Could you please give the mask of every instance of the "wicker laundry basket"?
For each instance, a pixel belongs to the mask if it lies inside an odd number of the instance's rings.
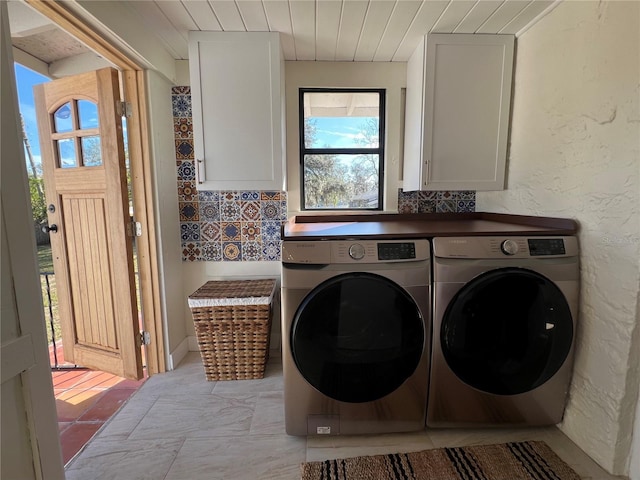
[[[272,307],[276,283],[275,279],[252,280],[209,281],[188,297],[188,301],[192,314],[199,347],[208,381],[252,379],[263,378],[269,353]]]

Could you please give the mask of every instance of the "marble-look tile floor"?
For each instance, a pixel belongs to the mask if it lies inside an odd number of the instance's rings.
[[[618,478],[609,475],[556,428],[471,430],[453,429],[430,430],[401,434],[302,438],[289,436],[284,431],[283,384],[281,363],[276,354],[271,356],[264,379],[240,381],[207,382],[199,353],[192,351],[174,371],[150,377],[142,386],[66,467],[66,480],[139,480],[246,480],[298,480],[300,462],[354,456],[413,451],[440,447],[528,440],[543,440],[584,479],[607,480]]]

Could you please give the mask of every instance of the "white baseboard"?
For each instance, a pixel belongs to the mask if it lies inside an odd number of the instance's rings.
[[[168,370],[174,370],[180,363],[191,349],[191,344],[190,337],[186,337],[178,346],[177,348],[170,352],[169,357],[169,361]],[[197,349],[197,342],[196,347]]]

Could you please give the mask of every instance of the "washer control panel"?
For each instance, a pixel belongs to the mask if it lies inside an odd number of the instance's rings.
[[[414,242],[388,243],[380,242],[378,245],[378,260],[407,260],[416,258],[416,248]]]
[[[429,258],[429,244],[428,240],[420,239],[422,240],[411,240],[401,241],[397,240],[383,241],[353,240],[355,241],[331,241],[332,263],[370,263],[393,262],[423,260]]]
[[[307,241],[284,241],[282,249],[282,262],[293,264],[332,264],[355,263],[385,263],[423,261],[430,260],[430,241],[426,239],[404,240],[355,240]]]

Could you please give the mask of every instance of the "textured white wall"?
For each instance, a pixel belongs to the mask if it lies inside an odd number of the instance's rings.
[[[561,429],[604,468],[617,474],[628,474],[631,443],[640,377],[640,331],[637,308],[640,280],[640,125],[639,101],[640,65],[640,3],[619,1],[573,1],[563,3],[518,39],[508,179],[508,189],[502,192],[477,192],[477,210],[573,218],[580,222],[581,268],[581,297],[575,368],[569,402]]]

